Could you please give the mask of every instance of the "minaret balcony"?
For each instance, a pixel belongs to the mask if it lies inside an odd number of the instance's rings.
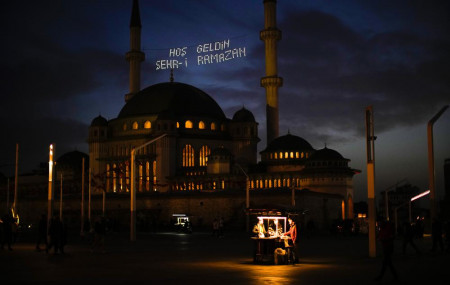
[[[260,34],[260,39],[264,41],[264,40],[269,39],[281,40],[282,33],[281,32],[281,31],[276,28],[269,28],[271,29],[266,29],[261,31]]]
[[[269,76],[261,78],[261,87],[281,87],[283,84],[283,78],[275,76]]]

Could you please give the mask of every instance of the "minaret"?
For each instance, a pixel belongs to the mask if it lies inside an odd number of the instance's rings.
[[[128,102],[140,89],[140,64],[145,58],[145,54],[141,50],[141,24],[138,0],[134,0],[133,2],[131,18],[130,23],[130,51],[126,53],[126,59],[129,63],[130,68],[129,71],[129,93],[125,95],[125,101]]]
[[[260,33],[260,38],[265,44],[266,77],[261,78],[261,86],[266,89],[266,114],[267,136],[267,144],[279,136],[279,121],[278,98],[278,88],[282,86],[283,81],[281,77],[278,77],[277,70],[277,41],[281,39],[281,31],[276,28],[276,0],[264,0],[264,6],[265,28]]]

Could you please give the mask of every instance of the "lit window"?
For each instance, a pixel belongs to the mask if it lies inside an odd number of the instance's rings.
[[[301,158],[304,158],[304,153],[302,152],[301,154]]]
[[[202,121],[200,121],[198,127],[200,129],[205,129],[205,123]]]
[[[216,125],[213,121],[211,124],[211,130],[216,130]]]
[[[185,145],[182,152],[182,166],[185,167],[190,167],[194,166],[194,150],[192,146],[188,144],[189,145]]]
[[[132,127],[135,131],[136,130],[138,129],[138,124],[135,120],[135,122],[133,122]]]
[[[270,159],[273,159],[273,155],[274,154],[270,153]]]
[[[274,153],[274,158],[277,159],[278,159],[278,153]]]
[[[178,121],[176,124],[177,130],[180,126],[179,122]]]
[[[299,152],[297,152],[295,153],[297,160],[299,157]]]
[[[207,165],[208,157],[210,154],[210,148],[207,146],[202,146],[199,153],[199,165],[201,166],[205,166]]]
[[[290,152],[290,158],[294,158],[294,153],[292,152]]]
[[[146,121],[144,124],[144,128],[146,129],[150,129],[151,127],[151,122],[150,121]]]
[[[286,159],[289,158],[289,153],[287,152],[285,152],[285,157]]]
[[[193,128],[193,123],[189,120],[188,119],[185,123],[185,127],[186,129],[190,129]]]
[[[280,159],[283,159],[283,153],[281,152],[279,153]]]

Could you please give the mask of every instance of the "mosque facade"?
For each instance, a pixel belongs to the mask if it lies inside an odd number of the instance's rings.
[[[231,194],[225,199],[235,200],[248,190],[260,203],[254,207],[268,206],[273,200],[270,195],[308,192],[322,200],[332,196],[340,211],[335,217],[353,218],[353,177],[358,171],[349,167],[350,160],[344,157],[335,150],[327,148],[316,149],[303,138],[289,133],[279,137],[278,122],[278,89],[283,83],[282,78],[278,77],[276,63],[276,43],[281,37],[281,32],[276,27],[276,0],[265,0],[265,27],[260,36],[266,47],[266,76],[261,79],[261,85],[266,91],[266,106],[268,145],[258,155],[258,123],[251,111],[243,107],[229,119],[214,99],[203,91],[189,84],[174,81],[172,75],[170,80],[140,89],[140,63],[146,58],[140,47],[141,24],[138,1],[134,0],[130,25],[130,50],[126,55],[130,68],[130,91],[125,96],[125,104],[116,118],[109,120],[101,116],[94,118],[89,128],[89,161],[95,193],[105,192],[111,195],[130,192],[131,183],[131,153],[134,148],[139,148],[135,155],[135,185],[138,196],[147,193],[161,193],[179,198],[179,194],[200,193],[214,197],[214,193]],[[269,198],[258,199],[258,193],[270,193]],[[180,210],[195,212],[191,205],[189,209]],[[290,205],[295,207],[295,197]],[[310,207],[303,203],[301,207]]]

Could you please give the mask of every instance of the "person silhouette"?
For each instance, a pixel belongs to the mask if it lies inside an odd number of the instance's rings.
[[[394,229],[391,223],[387,221],[382,221],[380,224],[379,236],[378,237],[381,243],[383,252],[383,256],[382,267],[379,275],[375,279],[375,281],[380,281],[383,277],[386,270],[389,267],[394,278],[394,281],[398,281],[399,279],[396,271],[393,265],[392,260],[392,256],[394,249]]]

